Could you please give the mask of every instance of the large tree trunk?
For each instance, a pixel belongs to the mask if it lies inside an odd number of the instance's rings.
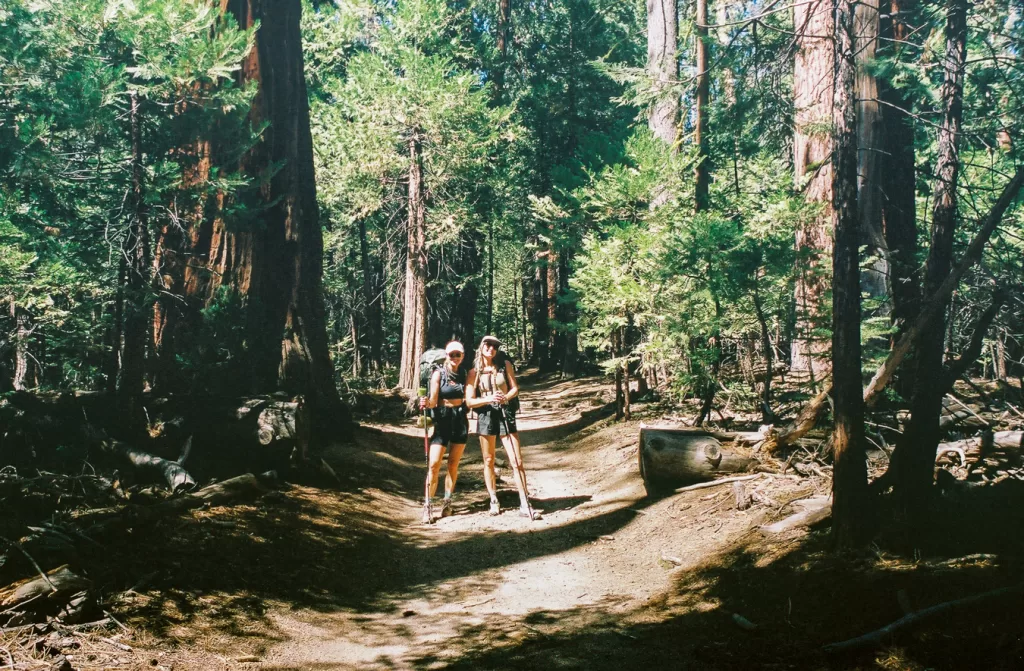
[[[869,296],[882,301],[888,294],[888,253],[881,223],[882,192],[881,173],[885,157],[882,120],[878,99],[878,84],[868,67],[876,57],[879,33],[879,0],[865,0],[855,6],[855,53],[857,64],[855,87],[856,94],[857,182],[857,204],[861,229],[861,243],[872,260],[862,273],[862,283]]]
[[[794,20],[798,45],[794,65],[794,101],[795,111],[794,170],[796,183],[803,186],[805,199],[810,203],[820,205],[819,215],[801,224],[796,233],[796,247],[799,255],[795,297],[797,312],[796,334],[792,344],[792,368],[795,372],[811,374],[817,380],[829,372],[828,341],[813,332],[826,326],[823,302],[829,285],[828,262],[832,249],[830,232],[832,193],[831,137],[828,130],[831,126],[833,63],[831,4],[829,0],[794,4]]]
[[[710,65],[708,55],[708,0],[696,0],[696,29],[697,33],[696,50],[696,97],[695,142],[698,152],[695,171],[695,211],[700,212],[709,208],[709,141],[708,130]]]
[[[891,320],[897,329],[892,338],[892,345],[896,344],[917,313],[920,301],[920,286],[916,273],[917,263],[916,194],[913,105],[912,97],[883,79],[879,87],[878,98],[882,101],[883,141],[885,158],[880,167],[882,225],[889,257],[889,284],[892,300]],[[910,37],[909,15],[913,10],[914,0],[882,0],[889,11],[882,13],[880,24],[881,48],[890,57],[897,55]],[[899,389],[908,395],[912,386],[912,376],[905,370],[900,377]]]
[[[131,155],[131,167],[130,220],[122,252],[128,259],[126,289],[124,343],[118,390],[119,402],[124,412],[126,429],[134,431],[140,427],[143,420],[142,399],[144,384],[149,288],[150,259],[148,221],[148,214],[145,202],[143,157],[140,101],[137,92],[131,92],[129,99],[129,124]]]
[[[226,197],[220,194],[205,221],[191,232],[192,257],[185,279],[185,293],[195,320],[197,311],[214,303],[222,287],[240,297],[245,307],[248,378],[235,383],[238,392],[257,393],[279,390],[305,394],[313,417],[314,434],[319,438],[333,426],[343,426],[349,418],[338,396],[328,349],[322,283],[323,244],[317,202],[300,27],[301,3],[297,0],[282,0],[271,5],[259,0],[224,0],[222,8],[233,15],[241,28],[250,28],[259,22],[255,49],[245,58],[239,77],[242,83],[257,81],[259,88],[249,115],[254,125],[269,123],[257,144],[242,158],[241,169],[261,186],[250,206],[258,209],[259,221],[244,227],[228,227],[222,215]],[[260,182],[272,167],[279,167],[267,183]]]
[[[647,0],[648,57],[647,66],[656,94],[676,85],[678,78],[678,68],[677,49],[678,33],[676,0]],[[677,123],[680,109],[679,96],[674,93],[668,93],[660,96],[649,112],[648,124],[655,136],[673,146],[677,140]]]
[[[861,308],[859,258],[858,180],[857,115],[855,96],[856,61],[855,57],[854,4],[851,0],[838,0],[835,13],[836,63],[836,80],[834,92],[833,171],[833,224],[835,243],[833,256],[832,363],[835,427],[832,442],[834,462],[833,495],[833,536],[840,547],[855,546],[865,539],[867,475],[864,441],[864,403],[862,395],[860,326]]]
[[[408,176],[408,192],[407,251],[405,281],[405,296],[403,310],[402,349],[399,384],[403,389],[415,390],[419,384],[417,359],[425,348],[427,335],[427,308],[426,291],[427,269],[425,207],[422,148],[420,138],[414,133],[408,142],[410,164]]]
[[[183,317],[183,298],[188,253],[188,231],[200,229],[205,216],[206,202],[205,192],[209,182],[211,166],[211,144],[209,140],[200,139],[178,152],[182,167],[181,188],[176,195],[173,207],[176,216],[167,220],[160,229],[154,246],[153,275],[157,294],[154,303],[152,325],[152,349],[155,359],[152,374],[153,388],[159,392],[181,390],[181,381],[178,370],[176,339],[187,336],[186,332],[179,334],[179,325]],[[181,103],[177,112],[182,114],[186,113],[185,104]]]
[[[949,0],[945,33],[944,79],[941,91],[943,117],[939,132],[936,180],[929,252],[925,270],[924,294],[930,296],[938,293],[938,289],[950,275],[957,210],[957,186],[959,170],[958,146],[962,122],[964,68],[966,58],[967,0]],[[893,457],[895,477],[894,489],[905,511],[919,513],[927,504],[934,477],[934,453],[939,440],[939,419],[943,394],[942,385],[945,322],[943,302],[928,328],[921,334],[916,347],[913,397],[911,403],[911,418],[896,447]]]

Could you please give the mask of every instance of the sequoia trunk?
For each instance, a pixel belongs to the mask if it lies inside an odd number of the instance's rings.
[[[348,420],[336,388],[328,350],[322,285],[323,241],[318,212],[300,27],[301,1],[283,0],[271,4],[263,0],[222,0],[221,9],[232,14],[243,29],[259,24],[254,47],[241,66],[240,83],[259,82],[250,113],[252,125],[268,124],[259,141],[241,160],[241,169],[260,187],[247,204],[256,212],[259,220],[242,227],[227,227],[223,213],[227,204],[225,195],[217,195],[201,225],[191,231],[192,261],[186,271],[184,289],[190,309],[199,311],[227,293],[238,296],[244,306],[248,377],[233,384],[241,391],[255,393],[282,390],[305,395],[313,418],[314,434],[318,437],[332,425],[343,425]]]

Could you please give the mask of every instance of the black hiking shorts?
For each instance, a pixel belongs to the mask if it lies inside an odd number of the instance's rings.
[[[477,428],[478,435],[487,436],[500,436],[517,433],[516,416],[515,409],[506,405],[499,408],[492,406],[485,406],[477,408],[478,419]],[[506,417],[502,420],[502,411]]]
[[[431,416],[434,423],[434,430],[430,441],[431,445],[441,445],[449,448],[452,444],[466,444],[468,437],[468,412],[464,403],[456,407],[438,407],[431,410]]]

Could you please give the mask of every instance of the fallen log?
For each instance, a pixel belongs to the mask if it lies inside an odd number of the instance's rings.
[[[191,436],[182,451],[182,456],[176,461],[165,459],[141,450],[125,442],[109,438],[101,438],[98,443],[104,452],[126,459],[136,469],[143,472],[150,472],[159,475],[168,485],[172,492],[191,491],[196,485],[196,481],[182,465],[190,450]]]
[[[810,527],[823,521],[831,516],[831,496],[817,496],[811,498],[794,501],[792,505],[800,510],[792,515],[772,524],[762,526],[761,530],[767,533],[780,533],[802,527]]]
[[[992,448],[1005,449],[1019,449],[1024,448],[1024,431],[1002,431],[992,433]],[[939,444],[938,449],[950,451],[976,451],[981,449],[983,439],[982,435],[973,437]]]
[[[690,430],[668,429],[658,429],[642,427],[640,431],[638,458],[639,469],[648,493],[653,494],[668,491],[678,486],[711,480],[721,473],[734,473],[746,470],[755,462],[738,451],[723,447],[718,440],[707,432]]]
[[[938,604],[934,606],[913,612],[881,628],[858,637],[827,645],[823,647],[824,652],[831,654],[851,652],[868,648],[876,648],[891,641],[895,635],[936,616],[955,609],[974,605],[1016,594],[1024,591],[1024,583],[1014,586],[997,589],[971,596]]]
[[[89,536],[96,536],[126,527],[148,522],[168,515],[202,507],[253,500],[271,491],[277,480],[276,472],[268,472],[258,476],[250,473],[241,475],[203,488],[191,493],[148,506],[135,506],[125,508],[118,514],[98,522],[88,529]]]
[[[0,590],[0,607],[14,609],[21,603],[27,607],[31,606],[33,611],[46,607],[55,611],[65,604],[66,600],[91,586],[91,581],[72,572],[66,564],[47,572],[44,576],[25,579],[14,583]]]

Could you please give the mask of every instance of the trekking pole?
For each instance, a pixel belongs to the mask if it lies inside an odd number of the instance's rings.
[[[427,410],[424,406],[421,418],[424,429],[424,443],[426,472],[425,485],[425,508],[427,512],[428,524],[432,523],[432,509],[430,491],[431,474],[429,460],[429,427],[427,415]],[[427,388],[420,387],[418,390],[418,398],[424,398],[427,396]]]
[[[522,458],[522,446],[520,445],[518,454],[516,460],[516,467],[519,474],[522,485],[527,509],[530,521],[535,521],[534,514],[529,498],[529,494],[526,480],[525,469]],[[504,409],[499,403],[496,406],[510,442],[510,446],[512,443],[511,433]]]

